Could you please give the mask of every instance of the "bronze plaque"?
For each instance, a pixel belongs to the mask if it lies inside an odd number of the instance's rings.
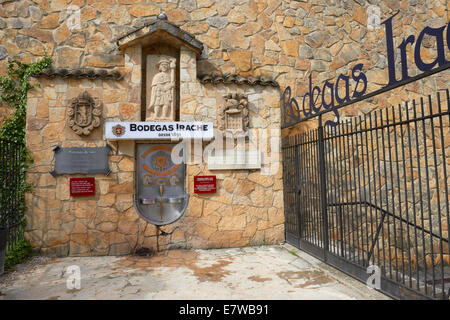
[[[55,163],[54,170],[50,172],[53,176],[60,174],[65,174],[86,173],[90,174],[97,173],[105,173],[107,176],[110,172],[108,161],[108,154],[111,148],[108,144],[106,147],[86,147],[62,148],[58,146],[54,149],[55,157]]]

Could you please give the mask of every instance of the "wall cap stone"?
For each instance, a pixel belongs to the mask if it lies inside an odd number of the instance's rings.
[[[154,20],[146,23],[142,26],[117,38],[116,42],[118,46],[122,51],[126,48],[140,43],[146,44],[159,42],[163,38],[167,37],[167,33],[171,38],[171,44],[179,46],[184,45],[191,49],[199,56],[203,50],[203,43],[197,40],[194,36],[178,27],[178,26],[168,21],[165,14],[161,14]],[[172,40],[176,40],[173,43]]]
[[[220,83],[229,84],[236,84],[241,85],[245,84],[250,85],[255,85],[268,86],[279,87],[278,82],[265,76],[253,77],[252,76],[246,77],[239,75],[225,74],[227,75],[213,74],[206,74],[202,75],[199,75],[198,78],[201,83],[209,83],[216,84]]]
[[[78,78],[101,79],[108,79],[117,80],[121,79],[123,75],[119,71],[115,70],[104,69],[98,68],[79,68],[75,69],[61,68],[50,68],[45,70],[38,74],[34,74],[31,76],[38,77],[43,77],[52,78],[56,77],[69,78]]]

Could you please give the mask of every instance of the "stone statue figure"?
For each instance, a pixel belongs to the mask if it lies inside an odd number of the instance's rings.
[[[165,58],[160,59],[156,65],[159,71],[153,78],[151,86],[150,101],[147,110],[146,120],[173,120],[174,104],[175,100],[175,71],[176,61]]]

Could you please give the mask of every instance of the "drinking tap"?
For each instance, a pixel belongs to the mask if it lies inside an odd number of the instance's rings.
[[[159,186],[160,196],[159,206],[160,212],[160,218],[162,221],[163,217],[162,218],[163,211],[163,201],[162,194],[163,196],[164,186],[162,185]]]

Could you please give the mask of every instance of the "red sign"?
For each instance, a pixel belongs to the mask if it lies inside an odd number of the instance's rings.
[[[194,176],[194,192],[197,193],[216,193],[216,176]]]
[[[84,196],[95,195],[95,178],[93,177],[88,177],[84,178],[70,178],[70,195],[73,196]]]

